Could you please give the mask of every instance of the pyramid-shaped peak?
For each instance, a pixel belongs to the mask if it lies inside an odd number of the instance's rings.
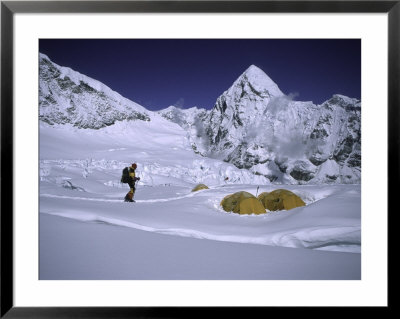
[[[255,65],[250,65],[241,76],[237,79],[237,83],[245,81],[249,82],[253,87],[262,91],[268,91],[271,96],[280,96],[284,95],[275,82],[260,68]]]
[[[247,74],[256,73],[260,73],[265,74],[265,72],[260,68],[253,64],[249,66],[245,72]]]
[[[274,83],[272,84],[276,85],[274,81],[260,68],[254,65],[250,65],[246,70],[242,75],[242,76],[246,76],[249,81],[256,81],[256,80],[264,82],[264,83],[269,82]]]

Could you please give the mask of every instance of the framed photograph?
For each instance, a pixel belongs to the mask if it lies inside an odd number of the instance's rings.
[[[194,313],[237,311],[268,311],[272,306],[301,311],[323,307],[376,307],[389,310],[388,233],[389,213],[393,208],[393,183],[398,177],[399,33],[400,3],[396,1],[1,1],[1,123],[2,148],[1,175],[1,317],[78,317],[82,318],[187,317]]]

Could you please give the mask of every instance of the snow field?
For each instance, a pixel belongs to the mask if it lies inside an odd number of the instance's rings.
[[[40,182],[41,259],[40,277],[53,279],[126,278],[235,278],[360,278],[359,256],[361,251],[361,185],[273,185],[266,179],[219,160],[203,157],[193,152],[186,133],[175,125],[161,126],[151,122],[134,121],[120,123],[98,130],[77,129],[66,125],[52,127],[41,123],[40,136],[40,159],[38,171]],[[271,212],[261,215],[240,215],[223,211],[219,204],[226,195],[239,191],[246,191],[256,195],[258,186],[258,194],[280,188],[288,189],[301,197],[307,205],[287,211]],[[177,255],[180,273],[161,271],[155,266],[137,264],[136,253],[159,263],[168,264],[170,257],[164,254],[165,258],[149,255],[166,241],[181,247],[185,242],[188,246]],[[126,203],[122,201],[130,187],[120,183],[122,169],[134,162],[138,164],[137,174],[140,178],[135,195],[136,203]],[[185,268],[187,257],[197,260],[191,251],[197,247],[207,250],[205,257],[210,265],[205,273],[199,268]],[[237,269],[219,269],[213,262],[221,262],[217,255],[254,269],[253,274]],[[281,265],[287,254],[299,261],[303,269],[283,272]],[[252,256],[251,251],[265,251],[258,247],[264,247],[277,258],[272,265],[269,256]],[[133,244],[121,240],[140,240],[140,245],[127,256],[127,251]],[[122,262],[116,266],[112,260],[103,260],[104,250]],[[190,192],[197,183],[205,183],[210,189]],[[100,262],[105,264],[92,272],[84,270]],[[212,248],[227,249],[224,253],[211,253]],[[249,255],[249,260],[236,260],[239,255]],[[257,264],[260,257],[268,267]],[[160,235],[166,235],[171,240],[161,239]],[[272,248],[286,249],[272,252]],[[239,250],[236,256],[233,244]],[[193,239],[202,239],[200,244]],[[313,272],[308,266],[313,263]],[[123,271],[117,275],[115,269]],[[65,262],[71,266],[65,269]],[[314,268],[325,267],[323,271]]]
[[[87,222],[100,222],[112,225],[121,226],[166,234],[214,240],[300,248],[307,248],[355,252],[360,252],[360,224],[355,213],[352,219],[349,208],[357,208],[357,205],[350,205],[355,200],[349,199],[341,205],[346,218],[339,219],[340,214],[335,211],[336,217],[332,217],[332,208],[326,209],[339,197],[347,198],[346,194],[351,193],[357,199],[360,194],[359,185],[346,185],[345,190],[339,186],[298,186],[288,185],[284,186],[304,199],[307,206],[288,211],[268,212],[264,215],[239,215],[223,211],[219,204],[226,195],[243,190],[256,195],[257,185],[227,184],[209,187],[210,189],[191,192],[194,184],[179,185],[161,184],[155,186],[138,184],[135,196],[136,203],[132,204],[122,202],[123,197],[128,190],[127,186],[117,182],[119,171],[114,168],[115,163],[109,163],[102,161],[103,165],[97,170],[90,170],[92,175],[81,176],[76,162],[58,162],[53,173],[68,173],[70,177],[52,177],[48,174],[42,177],[41,188],[41,212],[76,219]],[[277,185],[259,186],[258,194],[264,191],[270,191],[282,187]],[[102,179],[111,177],[114,173],[114,184],[108,182],[104,183]],[[110,167],[110,171],[106,171],[105,167]],[[82,162],[77,162],[82,169]]]

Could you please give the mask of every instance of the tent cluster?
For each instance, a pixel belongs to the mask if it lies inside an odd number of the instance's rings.
[[[224,197],[220,204],[225,211],[240,214],[264,214],[268,211],[288,210],[306,205],[304,201],[298,196],[292,192],[284,189],[278,189],[271,192],[263,192],[257,197],[246,191],[242,191],[231,194]],[[205,189],[209,189],[209,187],[204,184],[198,184],[191,190],[193,192]]]
[[[297,207],[305,206],[304,201],[298,196],[292,192],[283,189],[279,189],[269,193],[263,192],[257,197],[245,191],[238,192],[225,196],[221,203],[222,208],[226,211],[241,214],[263,214],[267,211],[288,210]]]

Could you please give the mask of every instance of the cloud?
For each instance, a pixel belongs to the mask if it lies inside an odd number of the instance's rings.
[[[273,97],[268,104],[267,108],[265,109],[265,113],[268,112],[274,115],[276,115],[278,111],[285,111],[289,106],[292,101],[300,94],[296,93],[289,93],[291,94],[275,97]]]
[[[300,158],[304,156],[306,149],[307,145],[304,143],[303,136],[297,132],[292,132],[292,134],[282,135],[276,137],[276,142],[275,147],[276,153],[283,157],[296,158]]]
[[[203,122],[197,117],[196,118],[194,122],[194,126],[196,130],[196,136],[199,137],[204,137],[205,135],[205,130]]]
[[[182,97],[178,99],[173,105],[178,108],[182,109],[184,107],[185,99]]]
[[[204,149],[207,150],[210,148],[210,140],[207,134],[206,135],[206,130],[205,130],[203,121],[198,117],[196,117],[193,124],[196,131],[196,137],[201,144]]]

